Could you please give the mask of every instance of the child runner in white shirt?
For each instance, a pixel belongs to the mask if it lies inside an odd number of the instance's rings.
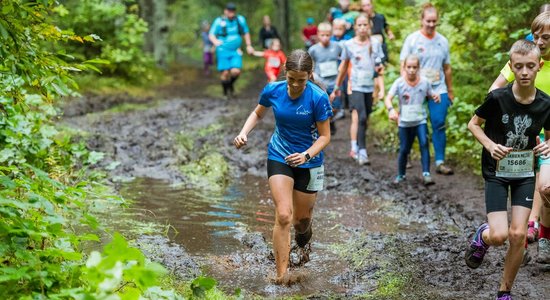
[[[431,186],[434,182],[430,174],[430,160],[428,136],[426,104],[426,97],[430,97],[434,99],[436,103],[439,103],[439,95],[433,92],[430,82],[419,75],[420,62],[418,56],[411,54],[406,57],[404,64],[404,68],[406,75],[397,79],[391,87],[385,100],[385,105],[388,111],[390,120],[398,122],[399,130],[400,149],[398,159],[398,174],[394,181],[396,184],[405,180],[407,160],[415,137],[418,137],[421,155],[423,183]],[[394,108],[392,104],[392,100],[395,95],[399,100],[399,114]]]
[[[368,118],[372,110],[375,79],[376,72],[381,72],[384,67],[380,64],[383,58],[383,54],[381,43],[376,39],[370,37],[370,20],[368,16],[364,14],[360,14],[355,20],[354,26],[356,35],[354,38],[344,42],[343,47],[342,61],[334,90],[330,96],[331,100],[342,95],[339,88],[348,72],[348,68],[351,63],[351,72],[348,83],[351,87],[352,93],[350,99],[350,109],[352,112],[352,118],[350,128],[351,147],[350,156],[357,159],[359,165],[369,164],[366,146],[366,135]],[[380,74],[377,79],[380,84],[381,95],[384,91],[383,78]]]

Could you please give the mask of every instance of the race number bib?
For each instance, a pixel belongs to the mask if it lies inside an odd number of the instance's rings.
[[[534,154],[532,150],[527,150],[525,151],[514,151],[510,153],[505,157],[497,162],[497,166],[496,175],[498,177],[521,178],[526,177],[531,177],[535,176],[534,169]]]
[[[322,164],[321,166],[314,168],[309,169],[310,173],[310,178],[309,182],[307,186],[307,190],[312,191],[320,191],[323,189],[324,181],[324,167]]]
[[[359,86],[373,86],[374,84],[374,70],[358,70],[357,75],[357,81],[356,81]]]
[[[268,63],[270,67],[277,68],[280,66],[281,62],[279,58],[280,57],[269,57],[268,59]]]
[[[423,68],[425,69],[421,69],[421,75],[425,77],[431,84],[439,84],[441,79],[440,76],[440,71],[435,69],[429,68]]]
[[[401,121],[406,122],[419,122],[425,119],[424,110],[424,108],[422,104],[411,104],[409,105],[404,105],[401,107],[400,116]]]
[[[320,63],[319,62],[320,76],[324,78],[335,76],[338,74],[338,66],[336,61],[329,61]]]

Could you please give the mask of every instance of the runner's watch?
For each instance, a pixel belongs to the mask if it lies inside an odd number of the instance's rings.
[[[311,159],[311,157],[307,151],[305,151],[301,153],[306,159],[306,163],[307,162]]]

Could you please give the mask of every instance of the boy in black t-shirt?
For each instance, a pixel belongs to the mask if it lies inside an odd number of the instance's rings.
[[[505,259],[504,272],[496,300],[512,299],[510,291],[522,261],[528,217],[530,213],[535,185],[535,156],[550,155],[549,143],[541,143],[537,136],[544,126],[546,141],[550,136],[550,97],[534,87],[535,78],[543,63],[540,59],[540,51],[534,43],[523,40],[515,42],[510,51],[510,66],[515,75],[515,81],[506,87],[492,91],[487,96],[484,103],[476,110],[467,127],[484,147],[482,154],[482,173],[485,180],[485,199],[488,222],[481,225],[477,230],[466,251],[465,258],[467,265],[472,268],[479,267],[489,246],[501,246],[508,240],[510,245]],[[508,228],[507,201],[510,189],[512,212],[510,225]],[[485,123],[484,129],[480,126]]]

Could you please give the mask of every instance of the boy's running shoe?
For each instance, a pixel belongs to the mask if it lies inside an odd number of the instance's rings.
[[[538,240],[538,228],[535,227],[535,221],[530,221],[528,222],[527,239],[528,243],[532,243]]]
[[[513,299],[510,293],[504,293],[503,295],[499,296],[497,294],[496,300],[513,300]]]
[[[475,234],[466,251],[465,256],[465,261],[468,267],[473,268],[473,269],[478,268],[481,264],[486,253],[489,248],[489,246],[484,243],[482,239],[482,232],[489,228],[489,226],[486,222],[477,229]]]

